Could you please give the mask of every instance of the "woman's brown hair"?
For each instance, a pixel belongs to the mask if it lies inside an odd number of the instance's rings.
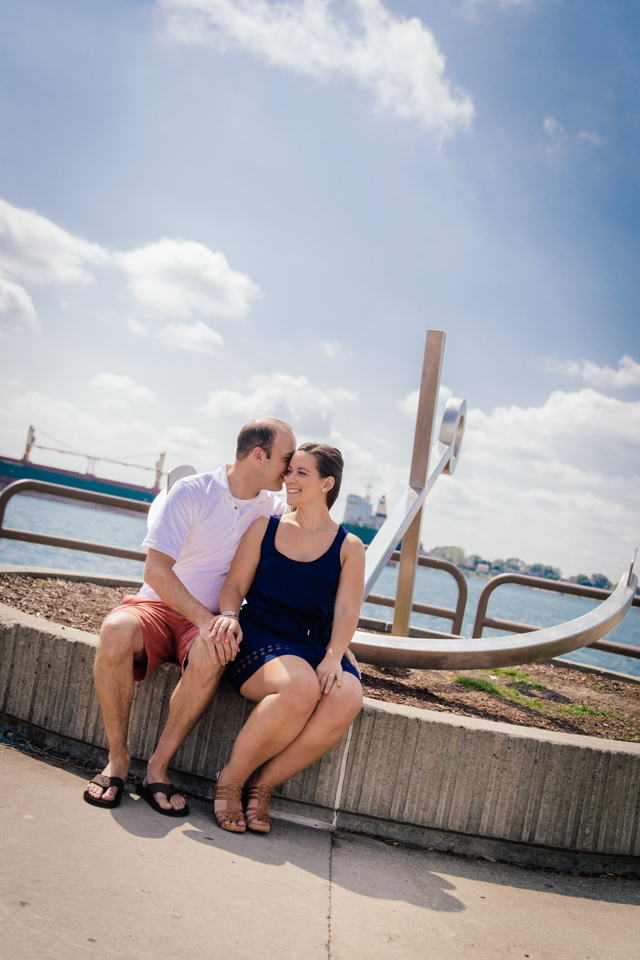
[[[335,485],[327,492],[327,506],[330,510],[339,496],[343,474],[344,462],[340,450],[327,444],[314,442],[306,442],[297,449],[302,452],[311,453],[315,459],[318,472],[321,478],[333,477]]]

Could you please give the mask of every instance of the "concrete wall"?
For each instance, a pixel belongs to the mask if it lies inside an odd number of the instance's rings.
[[[640,745],[550,732],[367,700],[349,735],[322,760],[284,785],[274,801],[275,809],[330,822],[349,829],[406,840],[436,848],[558,867],[640,875]],[[106,744],[92,681],[92,663],[96,637],[0,605],[0,719],[4,728],[12,728],[38,743],[61,747],[76,756],[103,756]],[[201,796],[212,796],[214,775],[225,764],[236,736],[251,708],[224,681],[214,703],[174,758],[175,782]],[[166,664],[136,688],[131,725],[132,772],[140,774],[166,718],[169,697],[178,679],[178,668]]]

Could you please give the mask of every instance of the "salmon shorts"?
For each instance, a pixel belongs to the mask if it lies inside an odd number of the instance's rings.
[[[114,608],[110,613],[124,612],[136,616],[141,626],[147,662],[134,662],[134,680],[141,681],[164,662],[177,662],[182,670],[190,648],[199,631],[198,627],[193,624],[162,602],[138,595],[124,597],[121,605]]]

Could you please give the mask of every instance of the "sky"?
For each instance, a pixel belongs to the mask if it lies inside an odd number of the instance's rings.
[[[232,459],[237,429],[253,416],[273,415],[294,423],[298,439],[333,442],[345,455],[343,494],[333,513],[340,521],[347,492],[398,499],[408,477],[426,329],[447,331],[441,395],[466,398],[469,414],[457,472],[439,479],[426,502],[422,537],[425,548],[453,543],[489,559],[513,557],[559,566],[565,575],[602,572],[617,581],[640,540],[639,145],[640,9],[630,0],[285,0],[23,0],[0,8],[0,454],[21,457],[30,423],[42,444],[149,465],[165,450],[169,469],[185,462],[204,472]],[[83,459],[35,451],[38,461],[84,470]],[[147,474],[100,464],[99,473],[145,483]]]

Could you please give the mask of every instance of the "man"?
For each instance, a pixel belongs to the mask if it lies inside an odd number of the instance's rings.
[[[283,421],[267,418],[248,422],[238,436],[235,462],[212,472],[177,480],[142,544],[148,548],[143,585],[137,597],[128,597],[108,615],[102,626],[94,664],[95,684],[109,745],[109,761],[103,772],[88,785],[83,798],[94,806],[118,806],[129,768],[128,733],[129,718],[135,680],[142,680],[163,661],[178,660],[183,674],[172,695],[166,724],[149,763],[140,793],[159,812],[169,816],[184,816],[189,812],[184,800],[169,783],[168,766],[173,756],[212,701],[233,645],[212,640],[210,631],[218,610],[218,595],[241,536],[257,518],[286,512],[288,508],[269,491],[280,491],[297,443],[291,426]]]

